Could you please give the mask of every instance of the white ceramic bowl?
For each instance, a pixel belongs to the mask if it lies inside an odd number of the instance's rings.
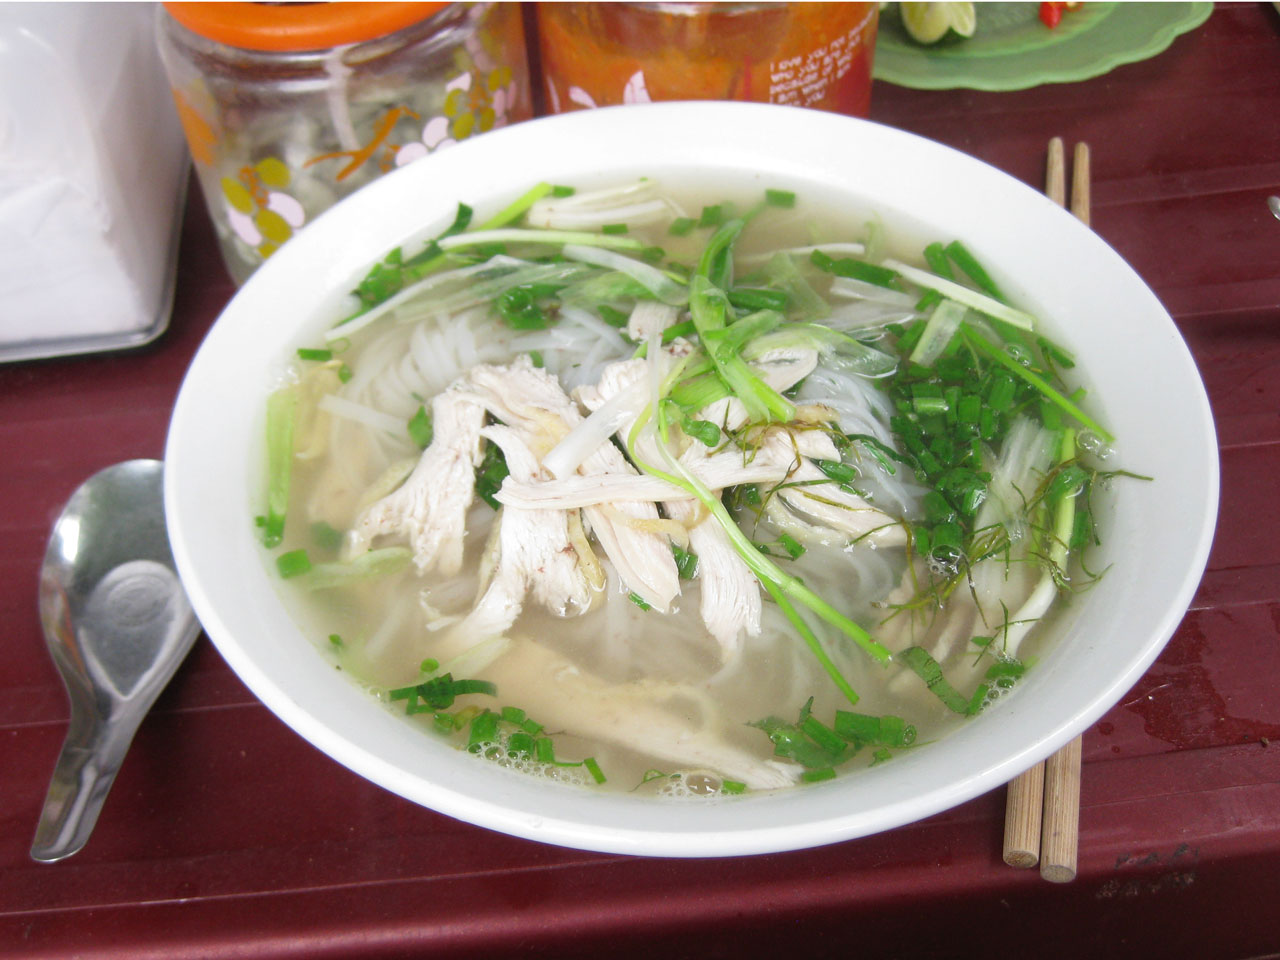
[[[737,103],[679,103],[578,112],[503,129],[424,159],[373,183],[318,218],[261,268],[230,303],[194,359],[176,405],[166,452],[165,499],[174,556],[195,610],[222,655],[253,692],[300,735],[347,767],[403,797],[465,821],[534,840],[601,851],[664,856],[721,856],[797,849],[862,836],[924,818],[997,787],[1068,742],[1106,712],[1143,674],[1179,623],[1202,573],[1212,537],[1218,494],[1217,451],[1210,410],[1196,368],[1175,326],[1149,289],[1101,239],[1027,185],[958,152],[894,129],[820,112]],[[1045,318],[1076,355],[1119,442],[1123,466],[1156,479],[1115,485],[1117,512],[1104,551],[1111,570],[1074,608],[1054,647],[1011,696],[940,742],[851,776],[774,795],[746,796],[712,804],[663,802],[565,787],[515,775],[456,751],[392,714],[338,672],[293,623],[266,573],[251,519],[261,508],[260,434],[263,403],[273,372],[306,331],[320,329],[322,308],[391,247],[428,227],[448,225],[459,201],[493,210],[539,180],[570,184],[716,170],[862,197],[891,226],[902,219],[925,224],[936,238],[963,238],[1015,301]]]

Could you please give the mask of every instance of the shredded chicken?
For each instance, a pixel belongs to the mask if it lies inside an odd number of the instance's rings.
[[[679,576],[669,544],[664,536],[632,525],[633,521],[657,520],[658,510],[652,499],[619,497],[583,504],[586,521],[627,588],[660,612],[667,612],[679,591]],[[521,432],[522,438],[539,457],[546,454],[583,416],[552,375],[536,368],[523,356],[507,367],[476,366],[467,378],[476,396],[497,418]],[[619,449],[605,442],[580,465],[576,479],[635,478],[636,474]],[[550,503],[525,505],[551,507]],[[575,509],[556,504],[558,509]]]
[[[486,589],[474,608],[454,629],[454,634],[473,642],[504,634],[519,615],[527,593],[531,593],[536,601],[559,616],[570,615],[585,610],[591,602],[591,591],[573,545],[566,512],[559,510],[504,507],[499,516],[495,567]],[[540,472],[536,459],[512,428],[490,425],[481,431],[482,436],[498,444],[503,451],[511,476],[534,479]]]
[[[357,519],[346,547],[349,555],[361,553],[379,536],[407,535],[419,573],[435,569],[448,576],[460,570],[463,554],[466,514],[473,500],[475,470],[481,461],[480,434],[484,419],[484,408],[453,385],[432,399],[433,438],[407,480],[396,490],[373,504]]]

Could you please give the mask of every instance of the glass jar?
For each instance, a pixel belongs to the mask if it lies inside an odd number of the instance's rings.
[[[464,139],[532,115],[522,16],[518,3],[163,3],[158,22],[158,42],[198,177],[230,273],[238,285],[307,222],[340,199],[388,171]]]
[[[548,111],[557,113],[580,108],[650,101],[703,99],[742,100],[798,105],[864,117],[869,112],[872,64],[879,10],[878,3],[610,3],[538,3],[537,25]]]

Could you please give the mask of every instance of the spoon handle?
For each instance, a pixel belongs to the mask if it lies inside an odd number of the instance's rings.
[[[143,715],[140,711],[131,716],[120,716],[110,723],[101,722],[91,710],[82,709],[73,699],[71,722],[53,773],[31,849],[32,859],[44,862],[58,861],[79,851],[87,841]]]

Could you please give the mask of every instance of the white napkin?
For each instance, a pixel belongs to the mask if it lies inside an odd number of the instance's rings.
[[[149,329],[166,319],[169,270],[177,238],[181,194],[187,167],[185,142],[154,42],[154,4],[130,3],[0,3],[0,90],[5,92],[0,110],[0,357],[7,345],[45,343],[44,354],[58,353],[58,342],[115,337]]]

